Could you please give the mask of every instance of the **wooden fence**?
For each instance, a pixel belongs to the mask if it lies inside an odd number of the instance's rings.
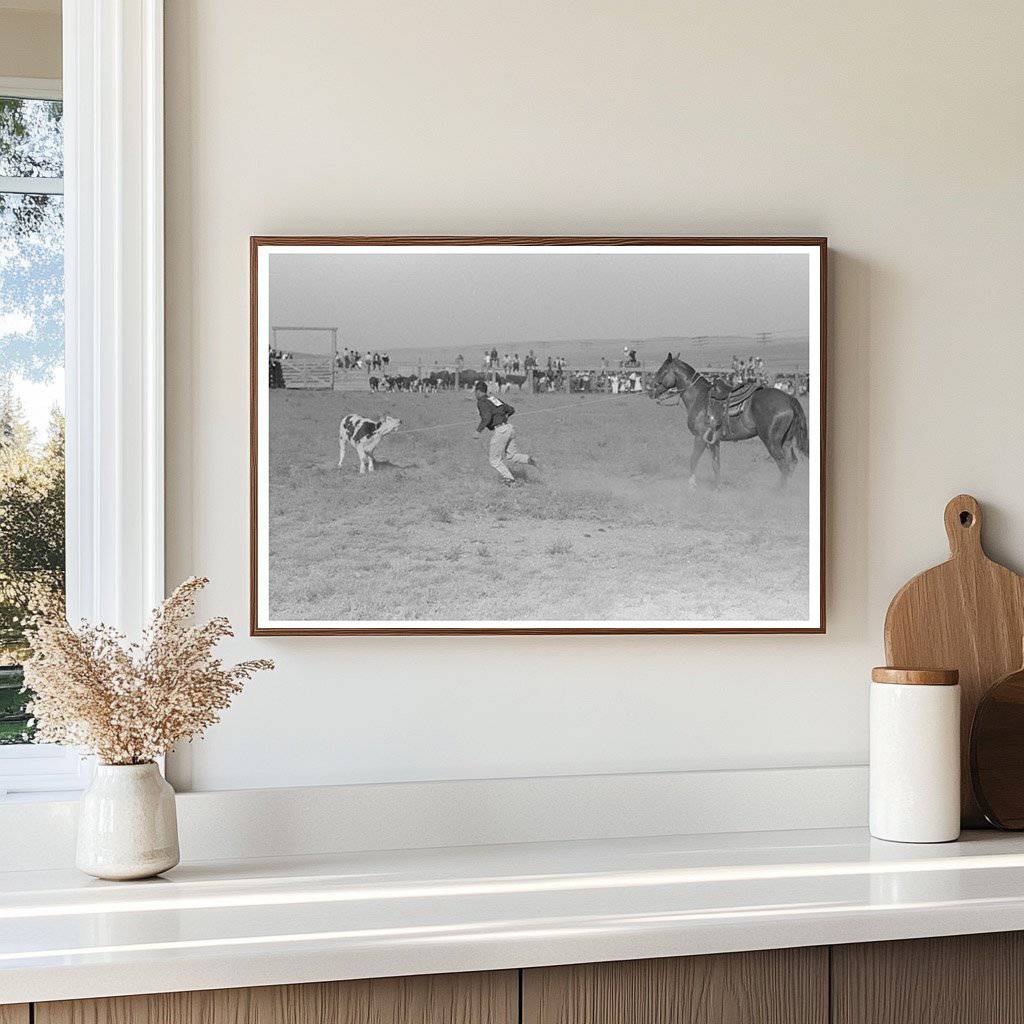
[[[382,384],[386,377],[422,380],[436,374],[445,374],[457,380],[459,388],[471,387],[477,378],[496,383],[507,380],[533,392],[601,392],[640,393],[647,388],[654,370],[641,364],[622,367],[596,366],[564,366],[559,370],[553,369],[550,376],[546,367],[507,372],[502,369],[474,368],[420,363],[391,363],[385,370],[366,367],[337,367],[332,360],[320,357],[298,357],[280,361],[283,383],[285,388],[330,390],[352,392],[370,392],[370,377],[376,377]],[[788,379],[795,383],[807,381],[806,371],[777,373],[776,379]],[[726,367],[700,369],[701,373],[712,379],[729,375]],[[636,380],[641,388],[637,392]]]
[[[651,373],[640,364],[619,369],[606,367],[562,367],[549,373],[546,366],[507,372],[503,369],[475,369],[453,365],[391,364],[385,369],[373,369],[367,366],[346,368],[336,366],[333,360],[323,357],[298,357],[280,360],[281,377],[284,388],[366,392],[371,390],[370,378],[398,377],[424,379],[436,374],[446,374],[456,379],[458,387],[471,387],[477,378],[500,384],[507,380],[532,391],[559,392],[594,390],[611,390],[611,378],[619,378],[624,392],[633,375],[638,375],[644,384]]]

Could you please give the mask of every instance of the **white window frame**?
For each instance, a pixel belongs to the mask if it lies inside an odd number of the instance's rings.
[[[99,620],[137,636],[150,610],[164,597],[163,22],[163,0],[63,0],[63,79],[56,89],[63,92],[65,231],[66,498],[67,602],[69,619]],[[0,750],[0,799],[55,798],[82,789],[91,776],[91,763],[61,748],[28,745]],[[51,89],[50,99],[54,83],[37,82],[38,89]]]
[[[60,100],[62,96],[62,84],[60,79],[31,78],[27,77],[8,77],[0,76],[0,95],[26,99]]]

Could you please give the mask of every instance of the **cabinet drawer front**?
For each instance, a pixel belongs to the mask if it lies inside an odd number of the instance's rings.
[[[360,981],[217,990],[42,1003],[36,1005],[35,1024],[516,1024],[518,1013],[518,986],[517,971],[377,979]],[[9,1023],[0,1016],[0,1024]]]
[[[523,973],[523,1024],[826,1024],[828,1017],[828,952],[826,948],[805,948],[531,969]]]
[[[833,1024],[1024,1024],[1024,933],[998,933],[833,946]]]

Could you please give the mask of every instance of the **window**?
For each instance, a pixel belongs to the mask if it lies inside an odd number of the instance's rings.
[[[137,636],[149,610],[163,597],[163,0],[119,0],[109,3],[64,2],[62,22],[63,82],[49,83],[0,79],[0,97],[13,101],[11,127],[0,139],[4,162],[0,170],[4,215],[0,233],[0,371],[37,410],[35,422],[46,427],[51,399],[66,394],[65,534],[63,571],[55,544],[32,566],[37,579],[63,577],[69,617],[103,622]],[[27,723],[8,684],[2,716],[10,741],[0,746],[0,801],[67,796],[85,785],[92,764],[69,751],[23,742]],[[63,234],[63,292],[45,283],[59,280],[57,230]],[[58,508],[56,474],[48,494],[50,510]],[[36,455],[46,446],[46,433],[33,435]],[[17,294],[12,283],[19,274],[23,282]]]
[[[65,580],[64,395],[64,273],[63,114],[59,83],[0,80],[0,798],[14,792],[76,788],[80,780],[78,757],[54,747],[32,745],[32,722],[24,706],[30,695],[24,693],[20,662],[30,650],[31,638],[25,622],[42,597],[63,596]]]

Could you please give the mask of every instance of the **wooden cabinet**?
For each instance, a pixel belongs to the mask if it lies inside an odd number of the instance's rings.
[[[832,956],[832,1019],[835,1024],[1024,1024],[1024,933],[996,933],[991,934],[834,946]]]
[[[523,1024],[828,1024],[828,948],[807,948],[534,969],[523,972]]]
[[[151,1024],[1024,1024],[1024,933],[995,934],[699,956],[489,972],[38,1003],[33,1016],[25,1005],[0,1006],[0,1024]]]
[[[35,1024],[516,1024],[518,1017],[518,971],[502,971],[359,981],[192,992],[35,1004]],[[0,1024],[9,1024],[1,1015]],[[18,1018],[10,1024],[23,1024]]]

